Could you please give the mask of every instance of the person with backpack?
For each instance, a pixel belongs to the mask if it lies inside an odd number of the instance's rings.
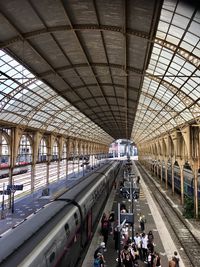
[[[104,259],[103,255],[99,252],[98,251],[97,256],[94,260],[94,262],[93,267],[104,267],[105,260]]]
[[[124,267],[133,267],[133,264],[134,258],[128,246],[129,245],[125,245],[122,251],[121,250],[121,255],[122,261],[124,265]]]
[[[94,259],[96,259],[99,252],[102,256],[103,255],[105,247],[105,243],[103,242],[101,242],[101,243],[96,249],[94,253]]]

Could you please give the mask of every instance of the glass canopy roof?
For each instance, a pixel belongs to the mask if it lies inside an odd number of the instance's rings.
[[[163,5],[150,61],[144,80],[135,121],[132,133],[132,138],[137,144],[147,139],[153,138],[185,123],[199,119],[200,115],[200,26],[200,11],[191,6],[179,1],[172,1],[166,0]]]
[[[1,75],[0,77],[1,81],[0,88],[0,120],[13,123],[53,132],[102,143],[103,144],[110,144],[113,139],[98,126],[88,118],[71,105],[63,98],[41,81],[39,80],[24,67],[8,55],[3,51],[0,51],[0,71]]]

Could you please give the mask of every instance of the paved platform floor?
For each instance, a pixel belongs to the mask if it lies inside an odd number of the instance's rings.
[[[149,191],[145,184],[136,166],[134,167],[137,174],[141,177],[140,182],[140,195],[139,199],[134,201],[134,214],[135,218],[134,229],[134,233],[141,233],[141,231],[138,220],[139,220],[139,214],[140,212],[144,214],[147,221],[145,225],[145,233],[147,233],[151,230],[154,236],[155,250],[157,252],[160,254],[161,258],[162,267],[168,267],[168,261],[172,256],[175,251],[180,251],[181,248],[176,247],[166,227],[165,223],[158,210],[156,204],[151,196],[152,192]],[[115,212],[115,219],[117,219],[117,211],[118,203],[124,203],[129,210],[131,203],[126,200],[122,198],[119,192],[119,181],[122,180],[122,177],[117,177],[117,189],[113,188],[113,189],[106,205],[104,212],[108,213],[112,210],[116,211]],[[85,259],[82,264],[82,267],[93,267],[93,263],[94,259],[93,257],[95,249],[99,246],[103,239],[103,238],[100,232],[100,222],[99,224],[96,233],[95,233],[87,253]],[[118,265],[116,259],[118,258],[118,254],[114,247],[113,235],[109,235],[107,249],[104,253],[106,263],[105,267],[117,267]],[[180,261],[180,267],[186,267],[183,262],[181,258],[179,252]],[[143,261],[139,261],[139,267],[147,266]],[[178,201],[178,197],[175,197],[171,200]]]

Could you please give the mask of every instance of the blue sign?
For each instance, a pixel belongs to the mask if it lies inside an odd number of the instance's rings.
[[[23,190],[23,184],[19,185],[7,185],[7,190]]]

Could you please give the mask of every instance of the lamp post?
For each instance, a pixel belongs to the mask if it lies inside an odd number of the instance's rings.
[[[132,210],[131,211],[133,215],[134,211],[134,206],[133,191],[133,180],[131,177],[130,186],[130,194],[131,198],[130,196],[131,200],[131,206]],[[134,216],[132,215],[133,216],[132,231],[132,242],[134,238]]]
[[[5,187],[5,183],[3,183],[3,191],[2,198],[2,202],[1,207],[2,205],[1,213],[1,217],[3,220],[4,216],[4,199]]]
[[[118,224],[117,228],[118,232],[118,267],[121,267],[121,254],[120,256],[121,252],[121,248],[120,250],[121,244],[121,231],[126,222],[126,219],[121,223],[120,224],[121,220],[120,211],[121,213],[120,208],[120,203],[118,203]]]
[[[14,212],[14,196],[15,190],[14,189],[10,189],[12,196],[12,209],[11,210],[13,214]]]
[[[120,248],[121,244],[121,238],[120,223],[120,203],[118,203],[118,224],[117,228],[118,232],[118,266],[121,267],[121,254],[120,256],[121,252]]]

